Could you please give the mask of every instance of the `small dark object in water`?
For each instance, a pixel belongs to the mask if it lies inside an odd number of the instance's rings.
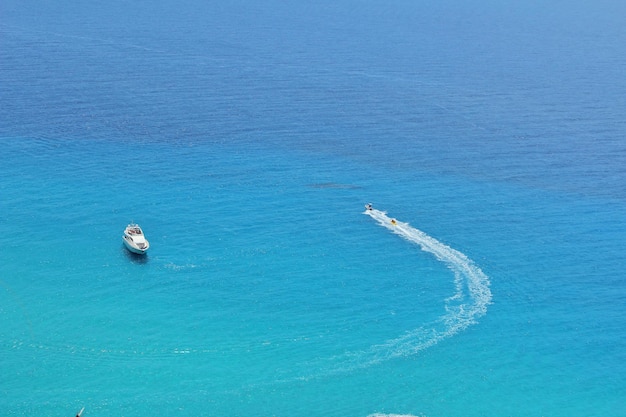
[[[329,182],[327,183],[323,183],[309,184],[309,187],[323,189],[361,189],[362,187],[356,185],[350,184],[344,184]]]

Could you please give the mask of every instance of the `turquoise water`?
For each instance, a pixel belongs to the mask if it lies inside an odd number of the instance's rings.
[[[623,58],[626,54],[621,4],[533,4],[369,2],[176,3],[172,2],[44,5],[9,1],[0,6],[0,275],[1,415],[71,416],[85,406],[84,416],[252,415],[257,416],[620,416],[626,414],[626,278],[626,193]],[[142,226],[152,246],[146,258],[130,256],[120,242],[124,226],[133,220]],[[367,201],[378,211],[364,212]]]

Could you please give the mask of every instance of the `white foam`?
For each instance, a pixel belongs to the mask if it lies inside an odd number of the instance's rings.
[[[466,255],[449,247],[423,232],[403,222],[398,221],[387,216],[385,212],[373,209],[364,213],[376,220],[379,224],[405,239],[420,246],[423,251],[433,254],[437,259],[446,264],[454,274],[455,293],[445,300],[445,312],[435,322],[407,332],[400,337],[386,341],[379,345],[373,346],[365,353],[365,362],[361,366],[368,365],[396,357],[411,355],[430,347],[442,340],[450,337],[476,323],[478,318],[486,314],[488,306],[491,302],[492,296],[489,287],[489,278]]]

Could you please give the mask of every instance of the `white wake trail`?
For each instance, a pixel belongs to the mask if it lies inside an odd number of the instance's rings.
[[[295,380],[303,380],[344,373],[366,368],[396,358],[410,356],[433,346],[443,340],[451,337],[464,330],[471,325],[477,323],[477,319],[485,315],[492,298],[488,277],[465,255],[406,223],[388,217],[385,212],[374,209],[368,209],[364,213],[374,219],[382,226],[410,242],[416,244],[425,252],[432,254],[452,271],[454,279],[454,293],[444,300],[445,311],[436,319],[397,337],[358,351],[348,351],[331,357],[321,358],[313,358],[302,365],[309,370],[315,370],[312,374],[306,372],[297,377],[278,378],[273,382],[291,382]],[[397,417],[397,415],[374,414],[369,417]]]
[[[433,254],[438,260],[446,264],[454,274],[455,293],[445,300],[445,313],[432,323],[410,331],[399,337],[371,347],[365,354],[367,364],[369,365],[396,357],[411,355],[430,347],[442,340],[450,337],[476,323],[478,318],[486,314],[488,306],[491,302],[492,296],[489,287],[489,278],[466,255],[449,247],[423,232],[403,222],[398,221],[387,216],[385,212],[374,209],[367,209],[364,214],[369,215],[382,226],[405,239],[420,246],[423,251]]]

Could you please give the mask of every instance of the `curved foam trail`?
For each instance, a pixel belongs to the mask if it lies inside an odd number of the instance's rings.
[[[420,246],[423,251],[433,254],[436,258],[446,264],[454,273],[455,293],[445,300],[445,313],[432,323],[413,330],[395,339],[389,340],[380,345],[373,346],[365,353],[367,357],[366,363],[371,364],[396,357],[411,355],[434,345],[443,339],[448,338],[476,323],[478,318],[486,314],[488,305],[491,301],[492,297],[489,287],[489,278],[466,255],[442,243],[423,232],[404,223],[388,217],[385,212],[373,209],[364,211],[382,226],[405,239]]]

